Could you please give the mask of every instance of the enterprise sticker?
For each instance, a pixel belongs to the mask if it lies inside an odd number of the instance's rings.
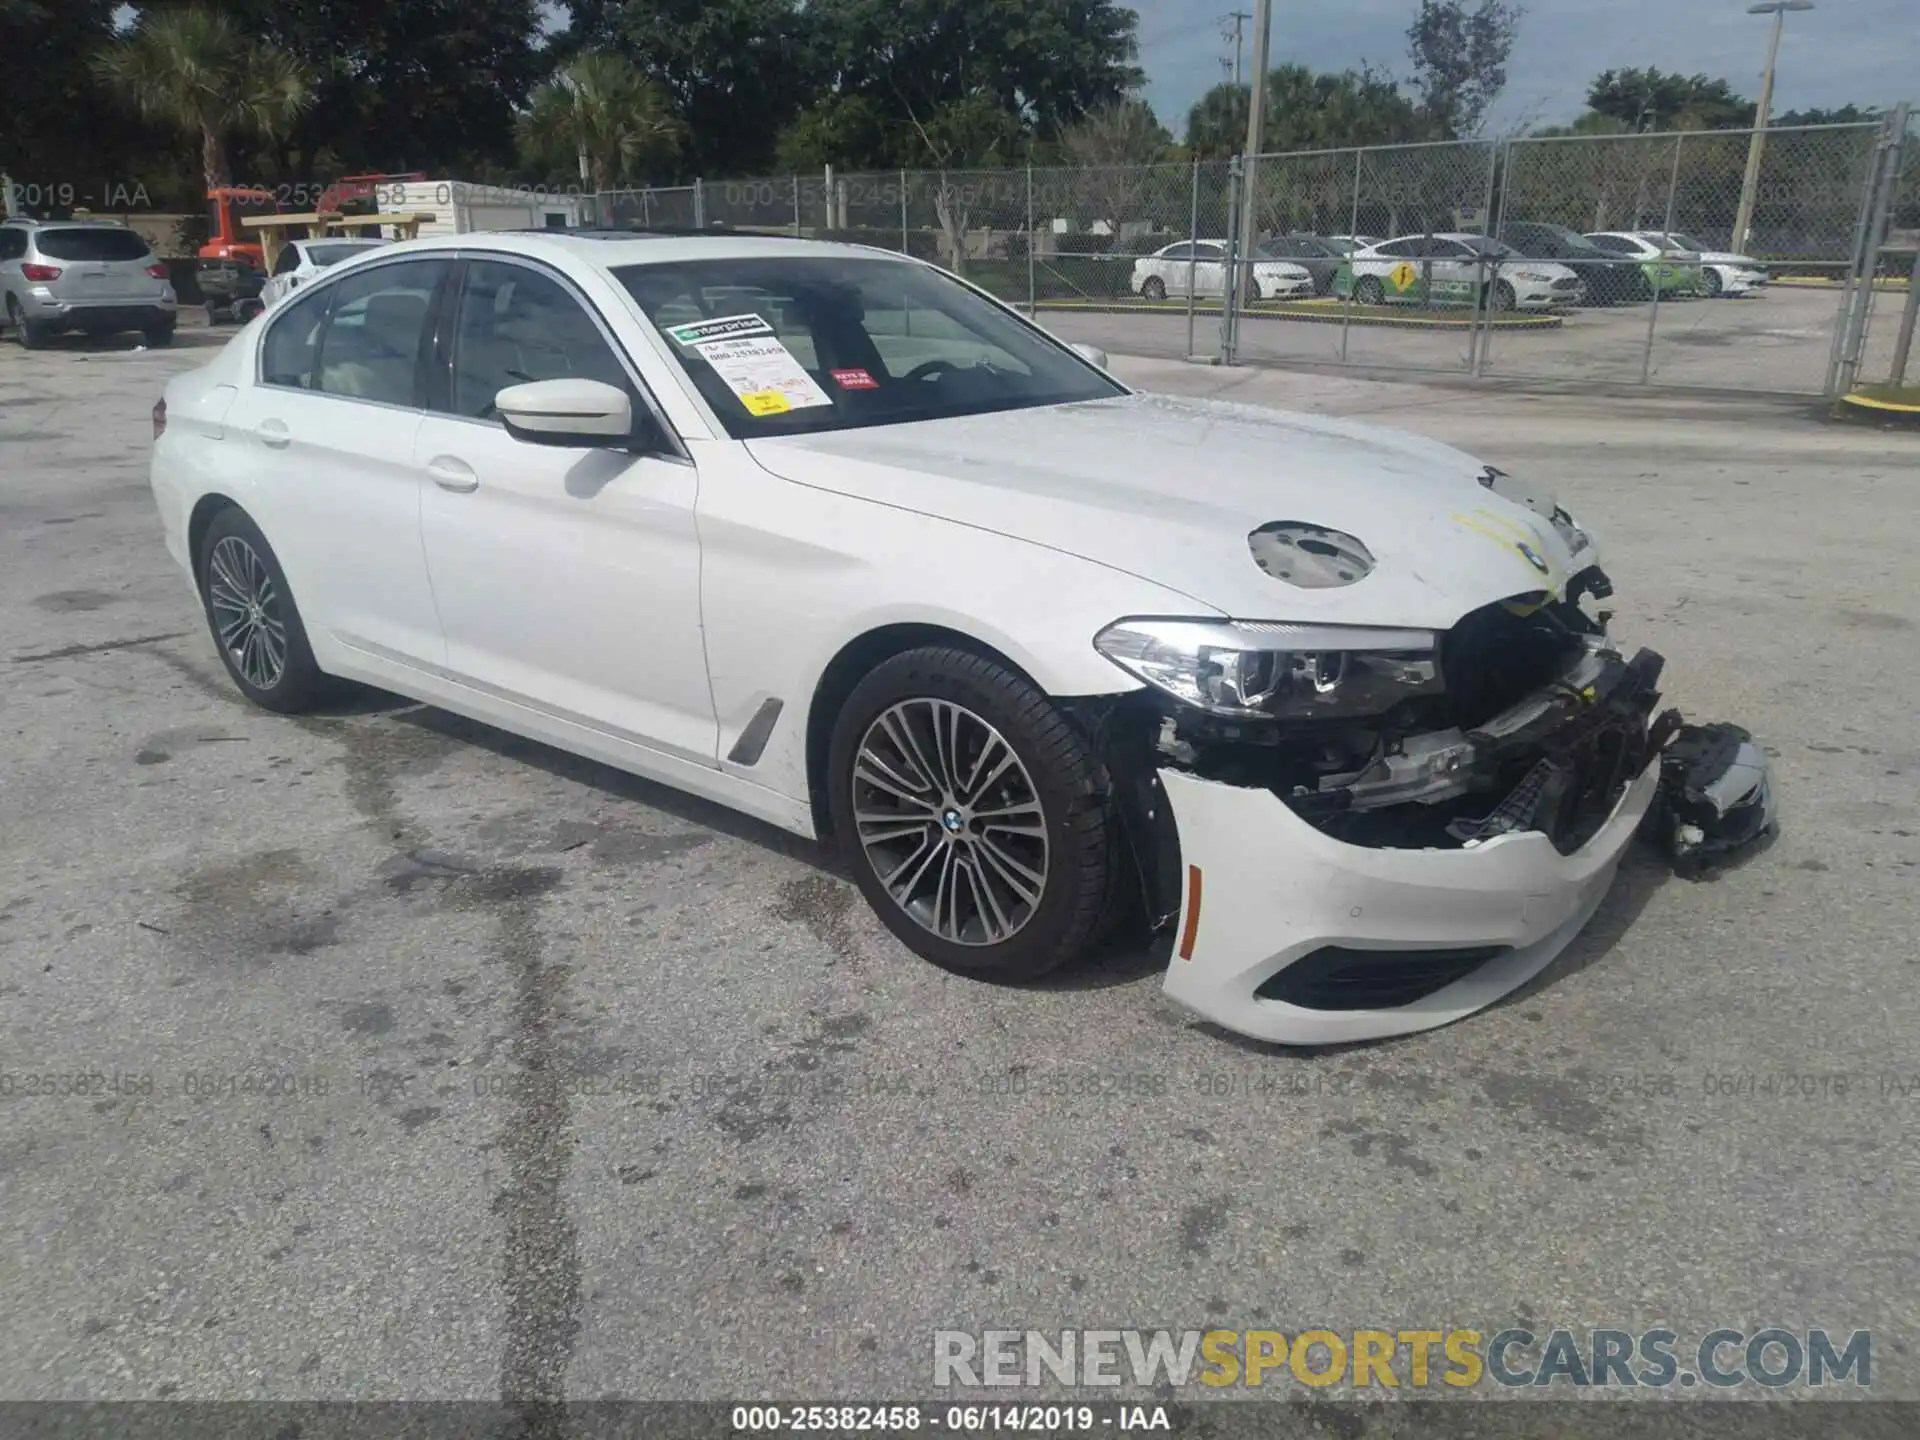
[[[668,327],[666,333],[680,346],[697,346],[705,342],[743,336],[772,334],[772,327],[761,315],[749,313]]]

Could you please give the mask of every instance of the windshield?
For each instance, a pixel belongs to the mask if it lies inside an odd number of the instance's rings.
[[[78,227],[63,229],[43,229],[36,233],[35,244],[40,253],[50,258],[75,262],[121,262],[146,260],[150,258],[149,246],[139,235],[131,231],[104,227]]]
[[[775,256],[617,267],[611,272],[634,297],[733,438],[748,439],[883,425],[1113,397],[1127,392],[1087,362],[940,271],[913,263],[855,256]]]
[[[1311,236],[1287,236],[1261,242],[1256,248],[1256,253],[1262,257],[1283,259],[1304,257],[1323,258],[1335,254],[1326,242]]]
[[[354,243],[334,242],[336,243],[309,244],[306,248],[307,256],[317,268],[326,268],[365,252],[385,242],[360,242]]]
[[[1666,239],[1670,245],[1681,250],[1698,252],[1705,251],[1710,248],[1691,236],[1676,232],[1667,232]]]
[[[1495,257],[1515,257],[1520,253],[1504,243],[1482,235],[1463,235],[1455,237],[1465,246],[1483,255]]]

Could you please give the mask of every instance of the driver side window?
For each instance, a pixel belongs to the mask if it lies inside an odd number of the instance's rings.
[[[514,385],[541,380],[577,378],[601,381],[634,395],[632,382],[593,318],[561,283],[533,268],[494,261],[473,261],[468,264],[458,304],[452,368],[451,411],[467,418],[492,418],[496,393]]]

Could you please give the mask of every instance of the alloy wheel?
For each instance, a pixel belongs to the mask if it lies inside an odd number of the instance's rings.
[[[859,842],[873,873],[897,905],[919,925],[946,942],[970,946],[999,945],[1020,931],[1033,916],[1046,889],[1049,853],[1044,811],[1032,776],[1004,736],[980,716],[948,700],[915,698],[895,703],[874,719],[860,741],[852,769],[852,813]]]
[[[287,633],[280,595],[267,566],[258,553],[238,535],[222,536],[209,559],[209,605],[218,639],[247,683],[262,691],[274,689],[286,671]]]

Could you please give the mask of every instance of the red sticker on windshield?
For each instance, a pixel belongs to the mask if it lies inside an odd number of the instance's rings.
[[[841,388],[852,390],[867,390],[879,388],[878,383],[866,369],[836,369],[829,373]]]

